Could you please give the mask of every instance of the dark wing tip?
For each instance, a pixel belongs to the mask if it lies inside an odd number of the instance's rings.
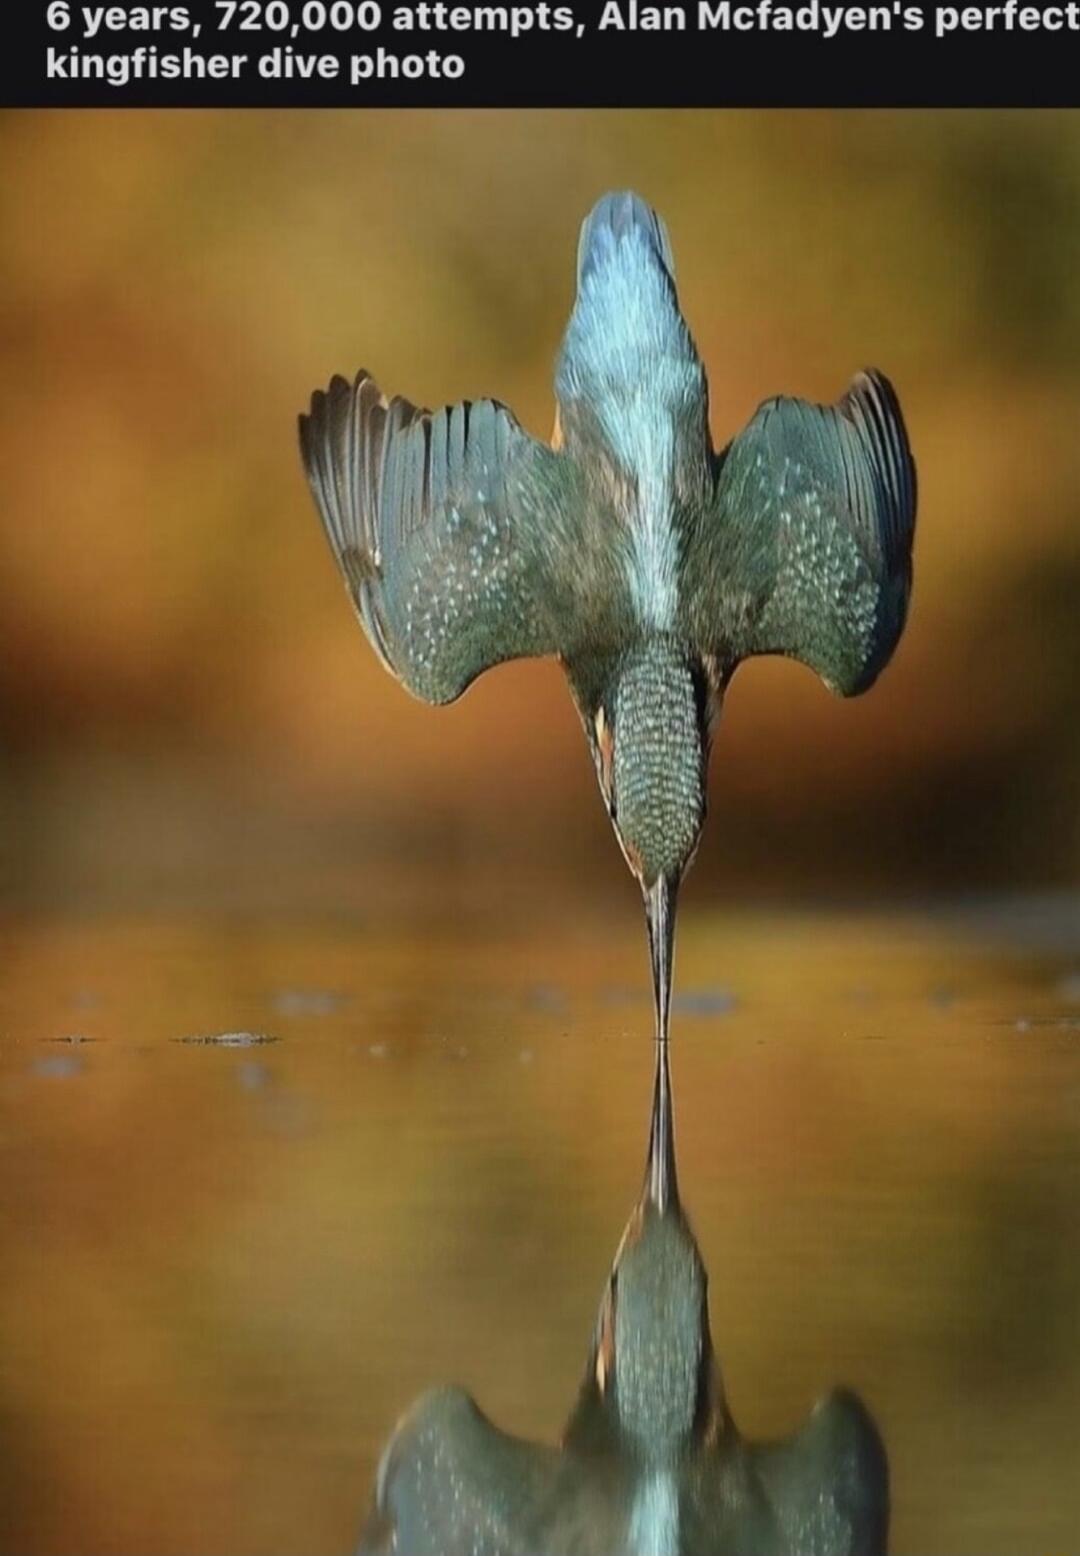
[[[354,593],[358,577],[376,576],[375,557],[374,515],[367,511],[370,503],[359,479],[370,436],[373,408],[383,402],[379,389],[367,371],[362,369],[352,382],[336,373],[325,387],[313,391],[308,410],[298,416],[298,426],[301,457],[331,549]]]
[[[326,427],[329,415],[341,402],[341,391],[351,392],[346,380],[340,375],[335,374],[325,389],[320,388],[313,391],[306,411],[300,413],[298,421],[302,451],[306,461],[314,452],[314,440]]]
[[[306,467],[309,460],[309,430],[311,422],[311,412],[301,412],[297,418],[297,429],[300,448],[303,461]]]
[[[359,396],[368,384],[378,393],[377,386],[373,377],[366,369],[360,369],[351,382],[342,374],[334,373],[325,388],[317,388],[312,393],[307,411],[301,413],[301,422],[307,418],[317,418],[322,414],[326,406],[341,403],[343,396]]]
[[[325,400],[325,391],[319,389],[313,392],[306,410],[299,415],[299,423],[302,434],[321,419]]]
[[[888,377],[877,369],[867,368],[856,374],[841,404],[844,415],[860,431],[873,467],[882,485],[886,499],[883,530],[890,566],[910,568],[910,555],[917,508],[917,473],[904,418],[896,390]]]
[[[319,463],[319,444],[325,424],[325,409],[326,393],[321,389],[313,392],[307,409],[298,415],[298,430],[300,449],[305,471],[312,486],[320,508],[323,502]]]

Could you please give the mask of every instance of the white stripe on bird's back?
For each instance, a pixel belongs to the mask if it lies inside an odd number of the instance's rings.
[[[670,1470],[650,1471],[637,1490],[633,1504],[629,1534],[629,1547],[634,1556],[678,1556],[679,1544],[679,1517],[678,1494],[675,1479]]]
[[[704,370],[679,309],[674,285],[650,229],[634,225],[616,232],[602,223],[592,231],[588,265],[583,270],[576,304],[565,338],[556,384],[559,400],[568,405],[578,402],[588,405],[622,474],[629,478],[630,511],[624,514],[632,530],[629,586],[642,623],[662,630],[672,626],[676,613],[679,554],[673,519],[678,430],[687,410],[704,396]]]

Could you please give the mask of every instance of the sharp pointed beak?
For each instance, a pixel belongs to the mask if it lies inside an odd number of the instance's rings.
[[[645,906],[649,939],[653,982],[657,1042],[667,1044],[668,1036],[676,902],[678,886],[677,880],[660,877],[652,887],[645,890]]]
[[[645,899],[653,975],[656,1022],[656,1066],[645,1190],[645,1198],[662,1214],[679,1207],[670,1078],[668,1034],[677,883],[662,877],[645,895]]]

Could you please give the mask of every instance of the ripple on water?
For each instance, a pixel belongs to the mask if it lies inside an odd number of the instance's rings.
[[[38,1077],[53,1079],[65,1079],[80,1075],[86,1068],[83,1060],[73,1055],[64,1055],[56,1054],[37,1058],[31,1063],[31,1072]]]
[[[246,1048],[272,1044],[279,1041],[278,1037],[268,1034],[243,1031],[214,1034],[203,1034],[185,1035],[172,1040],[181,1045],[232,1048]]]
[[[671,1003],[673,1013],[691,1016],[708,1017],[729,1014],[737,1007],[737,1000],[733,993],[724,989],[700,989],[685,991],[679,994],[673,995]]]
[[[293,1017],[332,1015],[341,1009],[345,1002],[344,996],[330,990],[295,988],[279,990],[273,997],[272,1002],[275,1010],[281,1015]]]

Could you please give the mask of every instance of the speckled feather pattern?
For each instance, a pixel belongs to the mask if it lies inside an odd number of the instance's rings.
[[[732,666],[753,653],[780,653],[803,660],[837,692],[848,696],[867,689],[890,657],[904,625],[911,582],[911,551],[916,501],[914,468],[894,391],[880,373],[862,373],[836,407],[822,407],[791,399],[768,401],[722,458],[711,521],[696,525],[687,552],[686,611],[691,632],[700,638],[712,627],[719,656]]]
[[[667,638],[650,636],[632,647],[617,664],[610,699],[615,730],[613,800],[614,818],[625,845],[637,854],[631,865],[647,880],[676,873],[692,851],[705,810],[706,752],[699,725],[699,697],[687,656]]]
[[[432,414],[398,398],[388,403],[365,372],[352,385],[335,378],[326,394],[317,393],[300,429],[305,463],[328,538],[365,631],[383,662],[416,696],[433,703],[451,702],[480,672],[505,659],[559,652],[569,626],[579,615],[580,575],[554,564],[569,553],[585,498],[581,474],[565,457],[527,437],[506,408],[492,401],[456,405]]]

